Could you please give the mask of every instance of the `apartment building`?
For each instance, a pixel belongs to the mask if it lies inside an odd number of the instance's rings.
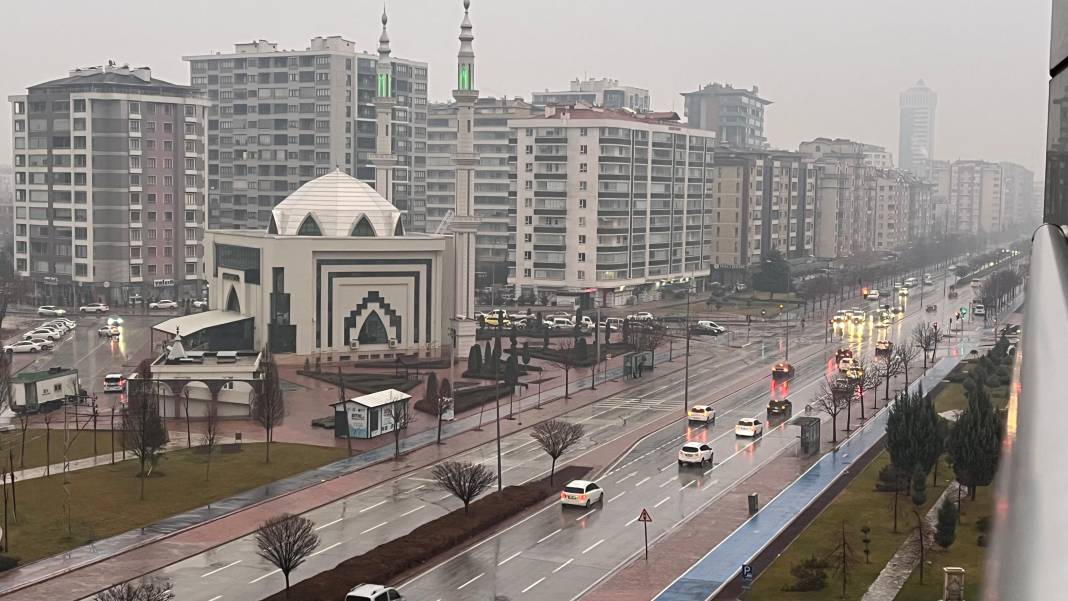
[[[926,165],[927,179],[931,185],[931,199],[934,215],[932,231],[941,234],[947,234],[950,230],[949,198],[951,186],[951,165],[949,161],[935,160],[930,162]]]
[[[5,252],[10,255],[13,251],[14,223],[14,169],[9,165],[0,165],[0,252]]]
[[[910,180],[905,173],[889,169],[877,169],[874,174],[875,192],[874,235],[873,246],[875,250],[891,250],[905,247],[909,241],[909,232]]]
[[[153,78],[149,67],[133,68],[111,64],[71,71],[67,77],[28,87],[27,94],[10,96],[13,124],[14,170],[15,273],[32,279],[40,301],[67,304],[97,299],[120,303],[136,293],[146,297],[200,296],[201,264],[207,179],[205,175],[207,100],[197,89]]]
[[[691,127],[716,132],[718,142],[736,148],[760,149],[768,147],[764,131],[764,108],[772,102],[759,96],[759,89],[756,85],[750,89],[734,88],[731,84],[709,83],[696,91],[682,93],[685,101],[685,115]]]
[[[907,203],[906,216],[907,228],[906,241],[910,243],[931,238],[942,233],[945,229],[938,229],[939,220],[938,209],[933,196],[934,183],[921,178],[909,172],[896,170],[898,177],[903,179],[907,189]]]
[[[651,298],[659,286],[693,276],[700,287],[708,276],[713,245],[714,132],[685,128],[674,113],[635,114],[630,111],[549,106],[542,117],[509,121],[515,132],[517,156],[514,268],[508,280],[523,292],[549,292],[558,296],[593,294],[599,306],[621,306],[633,298]]]
[[[949,231],[962,234],[976,234],[980,232],[997,232],[1002,230],[1002,204],[1001,168],[999,164],[980,160],[957,160],[950,165],[950,190],[948,200],[949,222]]]
[[[588,78],[584,80],[571,80],[569,90],[553,91],[547,90],[531,93],[532,103],[539,106],[581,104],[612,109],[626,108],[639,112],[651,110],[651,97],[648,89],[621,84],[619,80],[608,78]]]
[[[1034,174],[1028,169],[1018,164],[1003,161],[1000,165],[1001,173],[1002,201],[1001,214],[1002,226],[1006,229],[1029,229],[1037,226],[1038,222],[1033,216],[1034,198]]]
[[[758,262],[774,248],[789,259],[812,255],[815,235],[815,194],[816,186],[814,165],[800,154],[786,151],[734,150],[720,146],[715,150],[712,222],[713,237],[711,262],[721,271]]]
[[[874,168],[865,163],[865,150],[868,145],[845,139],[818,138],[800,144],[800,154],[813,161],[816,169],[816,186],[814,255],[823,258],[845,257],[875,250],[875,207],[877,192]]]
[[[377,54],[357,51],[354,43],[339,36],[313,38],[304,50],[283,50],[275,43],[262,40],[234,45],[234,52],[184,56],[189,63],[192,85],[200,89],[214,102],[209,118],[209,226],[214,229],[266,229],[274,206],[301,185],[338,167],[374,186],[377,125],[375,110]],[[389,191],[379,191],[404,212],[407,231],[425,230],[425,167],[427,100],[427,63],[391,57],[393,106],[391,126],[393,169]]]
[[[480,219],[476,236],[475,265],[478,285],[503,284],[507,281],[511,215],[514,211],[516,194],[512,183],[515,179],[515,146],[508,120],[540,115],[543,111],[520,99],[486,97],[477,99],[474,106],[473,136],[474,152],[480,157],[474,172],[474,213]],[[427,126],[427,160],[426,181],[427,231],[434,232],[456,209],[457,105],[452,102],[430,104]]]

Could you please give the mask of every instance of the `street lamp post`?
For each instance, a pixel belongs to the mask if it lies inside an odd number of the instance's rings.
[[[691,326],[690,321],[691,313],[690,302],[691,298],[690,291],[690,282],[687,282],[686,313],[686,343],[684,369],[684,413],[688,413],[689,371],[690,345],[690,332]]]
[[[785,326],[784,330],[785,334],[784,353],[784,359],[788,362],[789,340],[789,317],[788,313],[784,312],[784,304],[779,304],[780,313],[780,317],[785,317]]]

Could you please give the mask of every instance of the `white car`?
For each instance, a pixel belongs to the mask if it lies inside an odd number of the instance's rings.
[[[27,340],[40,337],[52,340],[57,340],[62,337],[62,333],[54,330],[40,328],[24,334],[24,339]]]
[[[838,367],[839,371],[844,373],[853,368],[854,368],[855,364],[853,357],[843,357],[838,363]]]
[[[359,584],[351,589],[346,595],[345,601],[401,601],[404,597],[394,588],[382,585],[372,584]]]
[[[162,300],[151,302],[148,305],[150,309],[175,309],[179,306],[174,300]]]
[[[30,340],[22,340],[3,347],[3,350],[8,353],[35,353],[42,349],[40,346]]]
[[[76,322],[70,319],[64,317],[60,317],[52,320],[47,323],[61,323],[65,325],[70,329],[72,329],[76,326]]]
[[[110,311],[110,307],[106,304],[102,303],[93,303],[79,307],[79,311],[82,313],[106,313]]]
[[[64,309],[54,306],[47,305],[45,306],[40,306],[37,310],[38,316],[63,316],[67,313]]]
[[[69,329],[66,324],[49,322],[38,326],[34,329],[39,329],[50,330],[62,335],[66,333]]]
[[[54,350],[54,342],[46,338],[36,337],[28,340],[31,342],[38,345],[42,350]]]
[[[106,326],[100,327],[97,331],[98,336],[111,338],[112,337],[116,337],[116,338],[120,336],[120,329],[115,326]]]
[[[570,505],[588,507],[599,502],[603,501],[603,490],[595,482],[582,480],[575,480],[570,482],[566,485],[561,493],[561,505]]]
[[[754,418],[742,418],[737,423],[735,427],[735,432],[736,436],[753,437],[761,436],[763,432],[763,423]]]
[[[686,442],[680,449],[678,453],[678,461],[679,465],[690,464],[697,464],[702,466],[713,461],[713,450],[707,443],[691,442]]]
[[[715,423],[716,414],[715,409],[707,405],[694,405],[688,410],[687,417],[688,421],[711,422]]]
[[[200,309],[201,308],[208,308],[208,299],[198,299],[194,300],[192,304],[194,308]]]
[[[107,317],[107,326],[117,326],[123,324],[123,318],[119,316],[113,316],[115,315]]]
[[[865,295],[865,299],[871,301],[875,301],[879,300],[880,296],[880,292],[876,289],[872,289]]]
[[[695,330],[700,333],[708,333],[717,336],[726,332],[726,328],[710,320],[699,320],[695,326]]]
[[[985,306],[982,304],[975,304],[973,308],[973,314],[976,316],[985,316],[986,314]]]
[[[642,321],[651,320],[656,319],[652,313],[643,311],[644,312],[639,312],[634,314],[629,317],[632,319]]]

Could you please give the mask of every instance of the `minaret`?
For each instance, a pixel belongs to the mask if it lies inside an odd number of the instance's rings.
[[[478,220],[474,215],[473,190],[474,170],[478,162],[473,143],[473,129],[474,107],[479,94],[474,85],[475,73],[472,26],[469,17],[470,0],[463,0],[465,10],[460,33],[460,49],[458,55],[457,86],[453,93],[457,108],[457,147],[455,156],[456,178],[455,206],[451,229],[456,238],[456,250],[457,314],[470,318],[474,316],[475,237],[478,227]]]
[[[376,72],[376,95],[374,99],[377,129],[375,151],[371,156],[371,161],[375,167],[375,189],[386,199],[393,203],[392,172],[396,160],[392,152],[392,115],[395,102],[393,94],[392,68],[390,42],[386,27],[388,18],[384,6],[381,18],[382,32],[379,40],[378,57]]]
[[[473,320],[475,305],[475,240],[479,221],[474,212],[473,191],[474,169],[478,162],[473,143],[473,127],[474,107],[479,94],[474,85],[474,54],[472,44],[474,38],[468,12],[471,0],[464,0],[464,16],[461,24],[460,49],[458,54],[457,85],[453,92],[457,110],[457,146],[454,161],[456,171],[455,210],[449,229],[454,235],[455,261],[455,316],[451,321],[454,339],[453,357],[466,357],[471,346],[476,343],[476,328]]]

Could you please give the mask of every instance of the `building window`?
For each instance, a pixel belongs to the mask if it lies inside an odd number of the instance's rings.
[[[588,173],[588,164],[586,163],[580,163],[579,170],[580,173]]]
[[[525,154],[528,155],[533,155],[533,145],[526,145],[525,148]]]
[[[586,279],[585,272],[586,271],[580,270],[578,271],[577,272],[577,279],[581,280],[585,280]]]
[[[582,191],[586,191],[588,190],[588,186],[587,182],[583,181],[579,181],[579,190]]]
[[[579,199],[579,209],[583,209],[587,208],[587,199],[582,198],[584,199]]]
[[[588,146],[586,145],[580,145],[580,155],[584,155],[588,154]]]
[[[579,133],[580,136],[587,136],[588,132],[587,128],[580,128]]]
[[[530,278],[531,276],[531,269],[528,268],[523,270],[524,277]]]
[[[532,225],[533,223],[533,217],[531,216],[524,216],[524,224],[527,225]]]
[[[578,238],[578,243],[581,244],[585,244],[586,242],[586,235],[579,235]]]

